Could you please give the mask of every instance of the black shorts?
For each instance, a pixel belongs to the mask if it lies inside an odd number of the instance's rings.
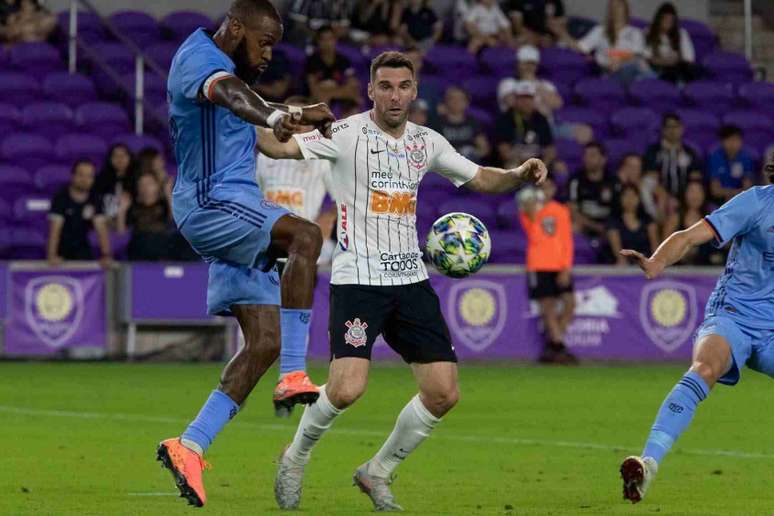
[[[332,358],[354,357],[370,359],[374,342],[381,333],[389,346],[408,363],[456,362],[457,358],[452,345],[450,334],[441,310],[439,299],[429,282],[425,281],[402,286],[330,285],[329,333]]]
[[[550,297],[558,297],[565,293],[573,292],[574,288],[572,280],[567,286],[560,286],[557,281],[558,272],[540,271],[527,271],[529,299],[540,299]]]

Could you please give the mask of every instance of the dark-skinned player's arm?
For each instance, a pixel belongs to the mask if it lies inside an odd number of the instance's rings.
[[[513,169],[508,170],[492,167],[479,167],[478,171],[473,179],[465,183],[465,187],[476,192],[489,193],[508,193],[527,183],[539,185],[544,181],[548,173],[546,166],[542,161],[536,158],[530,158],[521,165]]]
[[[625,249],[620,251],[621,256],[635,259],[649,280],[658,276],[667,267],[679,262],[692,247],[698,246],[716,238],[715,232],[706,219],[702,219],[689,228],[672,233],[656,250],[650,258],[637,251]]]
[[[280,141],[272,131],[265,128],[260,127],[256,129],[258,134],[257,143],[257,147],[260,152],[266,156],[273,159],[304,159],[303,155],[297,141],[293,138],[289,138],[289,140],[284,142]]]
[[[300,125],[313,126],[320,131],[322,135],[328,138],[332,138],[332,125],[335,120],[335,117],[327,104],[323,103],[311,104],[307,106],[291,106],[284,104],[272,102],[267,102],[271,107],[289,113],[300,113]]]

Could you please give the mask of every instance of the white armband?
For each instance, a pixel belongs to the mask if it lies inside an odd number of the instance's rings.
[[[303,108],[299,106],[288,106],[288,112],[291,116],[296,114],[300,116],[303,114]]]
[[[266,123],[268,127],[273,128],[283,117],[288,114],[280,110],[276,110],[270,114],[267,119]]]

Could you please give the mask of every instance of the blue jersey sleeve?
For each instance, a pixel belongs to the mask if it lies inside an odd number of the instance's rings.
[[[232,73],[233,66],[229,59],[220,51],[210,46],[198,45],[191,48],[191,51],[182,56],[178,64],[179,84],[185,97],[194,100],[198,98],[203,84],[210,76],[219,71]]]
[[[759,201],[756,189],[751,188],[735,196],[705,218],[714,231],[716,239],[714,244],[718,247],[722,247],[739,235],[745,234],[754,227],[760,211]]]

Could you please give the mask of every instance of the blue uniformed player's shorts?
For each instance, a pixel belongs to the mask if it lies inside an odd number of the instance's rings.
[[[279,218],[289,213],[286,209],[263,199],[258,192],[248,189],[238,195],[226,195],[216,187],[209,196],[207,201],[188,215],[179,229],[197,253],[209,263],[209,274],[207,300],[208,313],[212,315],[231,315],[230,306],[236,304],[265,305],[280,305],[279,275],[267,252],[270,244],[272,227]]]
[[[698,329],[696,335],[696,341],[708,335],[718,335],[724,338],[731,348],[732,356],[732,363],[728,371],[718,381],[727,385],[735,385],[740,380],[741,367],[746,365],[751,369],[765,374],[774,377],[774,330],[752,328],[738,322],[734,319],[720,315],[716,315],[706,319]]]

